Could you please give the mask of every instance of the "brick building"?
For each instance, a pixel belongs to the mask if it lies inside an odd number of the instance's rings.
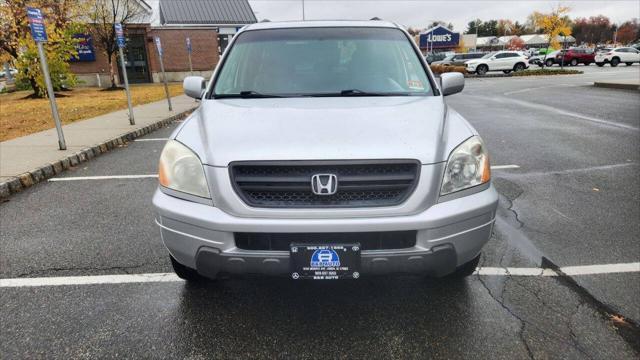
[[[180,81],[190,73],[186,38],[191,40],[193,74],[209,77],[218,61],[220,56],[235,33],[244,25],[257,22],[248,0],[139,0],[135,3],[140,6],[142,17],[135,23],[124,24],[127,43],[125,50],[125,61],[129,82],[136,83],[159,82],[161,78],[159,61],[154,39],[157,35],[162,43],[164,67],[169,81]],[[109,66],[106,54],[90,38],[88,33],[87,40],[83,42],[83,55],[71,63],[71,69],[86,86],[109,86]],[[113,63],[121,82],[120,65]]]

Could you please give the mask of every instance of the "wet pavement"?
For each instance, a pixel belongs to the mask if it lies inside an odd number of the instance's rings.
[[[2,358],[331,358],[474,358],[499,359],[552,358],[635,359],[640,353],[640,304],[640,272],[561,277],[476,275],[460,281],[403,276],[377,277],[334,283],[296,282],[287,279],[257,277],[226,279],[194,285],[178,282],[22,287],[0,287],[1,310],[0,353]],[[494,170],[493,179],[501,197],[494,235],[482,255],[481,266],[523,268],[629,263],[640,261],[640,208],[640,131],[640,92],[594,88],[587,84],[601,77],[640,76],[640,66],[616,69],[588,67],[584,75],[528,78],[470,79],[464,93],[446,98],[449,104],[473,124],[489,146],[493,165],[519,165],[517,169]],[[172,272],[167,255],[154,224],[150,200],[157,182],[154,178],[42,183],[0,204],[0,278],[76,276]],[[137,141],[91,161],[62,176],[155,174],[157,158],[174,125],[146,136],[152,141]]]

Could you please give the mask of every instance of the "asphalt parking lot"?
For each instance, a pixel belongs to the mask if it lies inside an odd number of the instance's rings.
[[[357,281],[326,283],[299,282],[278,278],[228,279],[190,286],[180,281],[146,282],[83,283],[60,286],[0,286],[1,358],[76,358],[80,357],[177,358],[485,358],[489,359],[552,358],[634,359],[640,355],[640,271],[620,272],[640,260],[640,92],[592,87],[593,80],[640,78],[640,66],[614,68],[578,67],[585,74],[547,77],[468,79],[464,93],[447,98],[448,103],[470,121],[483,137],[491,152],[494,183],[502,196],[493,237],[486,248],[480,265],[485,271],[459,282],[408,277],[361,278]],[[168,273],[172,271],[149,205],[158,180],[151,176],[121,177],[126,175],[155,175],[160,150],[176,123],[82,165],[57,179],[38,185],[0,204],[0,279]],[[540,268],[561,268],[571,276],[545,276]]]

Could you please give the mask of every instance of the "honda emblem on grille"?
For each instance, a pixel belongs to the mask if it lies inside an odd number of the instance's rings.
[[[312,176],[311,181],[312,192],[317,195],[332,195],[337,192],[338,184],[337,176],[334,174],[316,174]]]

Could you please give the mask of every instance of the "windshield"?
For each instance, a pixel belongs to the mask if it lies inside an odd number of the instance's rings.
[[[448,61],[452,60],[455,56],[455,54],[450,54],[452,55],[448,55],[442,60],[444,61]]]
[[[486,59],[491,58],[493,56],[498,52],[491,52],[486,54],[481,58]]]
[[[407,37],[399,29],[383,28],[296,28],[247,31],[239,35],[225,61],[214,86],[214,97],[322,96],[423,95],[432,93],[430,83],[419,57]]]

